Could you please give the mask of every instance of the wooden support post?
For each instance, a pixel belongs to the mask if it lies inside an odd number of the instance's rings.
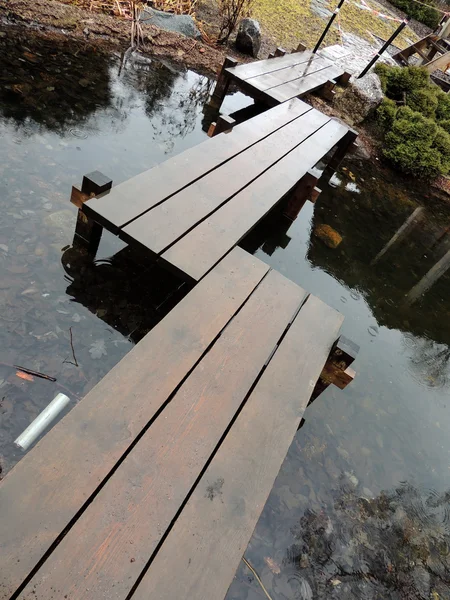
[[[280,47],[278,47],[275,51],[274,56],[276,57],[280,57],[285,55],[287,51]]]
[[[335,93],[334,89],[336,85],[336,81],[332,80],[328,80],[323,86],[320,91],[321,96],[326,99],[326,100],[331,101],[334,99]]]
[[[232,117],[225,115],[220,115],[216,123],[212,123],[209,129],[208,134],[209,137],[214,137],[214,136],[224,132],[228,133],[232,131],[233,127],[236,125],[236,121]]]
[[[328,359],[317,382],[309,402],[310,405],[328,386],[332,384],[343,390],[348,384],[352,382],[356,374],[354,370],[349,367],[354,361],[359,351],[359,346],[346,338],[341,336],[334,345],[331,351]]]
[[[349,150],[352,149],[358,134],[355,130],[349,129],[348,131],[337,145],[336,150],[329,162],[325,170],[330,176],[338,169],[342,161]]]
[[[342,86],[347,86],[352,76],[352,74],[347,72],[343,72],[345,73],[339,77],[338,80],[339,84]]]
[[[300,43],[299,44],[295,50],[294,52],[304,52],[307,48],[306,44]]]
[[[226,57],[220,72],[218,78],[213,94],[209,103],[210,105],[215,107],[219,109],[227,93],[230,81],[226,69],[236,67],[238,63],[234,58]]]
[[[283,212],[283,215],[292,221],[294,221],[307,200],[309,200],[314,203],[322,191],[316,187],[318,181],[318,177],[311,172],[307,172],[301,179],[289,197],[286,208]]]
[[[95,256],[99,245],[103,228],[102,226],[86,216],[82,209],[83,203],[87,200],[95,196],[109,192],[112,186],[112,180],[97,170],[84,176],[82,183],[81,190],[75,187],[72,187],[71,202],[79,207],[73,243],[74,248],[86,250],[90,254]]]
[[[268,59],[271,59],[275,57],[275,53],[271,53],[268,55]]]

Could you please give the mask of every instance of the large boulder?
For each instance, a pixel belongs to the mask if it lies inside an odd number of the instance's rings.
[[[161,11],[148,7],[146,7],[141,13],[141,20],[145,26],[145,24],[150,24],[167,31],[177,32],[181,34],[198,40],[202,40],[202,36],[192,17],[188,15],[178,15]]]
[[[354,79],[346,89],[335,97],[335,107],[346,115],[350,121],[354,124],[360,123],[373,114],[376,109],[381,103],[383,99],[383,93],[378,75],[374,73],[370,73],[359,79]]]
[[[261,44],[261,29],[260,24],[255,19],[245,18],[240,23],[236,40],[236,48],[243,53],[248,54],[256,58],[257,58]]]

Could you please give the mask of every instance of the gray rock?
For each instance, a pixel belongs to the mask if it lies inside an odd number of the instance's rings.
[[[255,19],[245,18],[240,23],[236,40],[236,47],[239,51],[257,58],[261,44],[261,29],[260,24]]]
[[[192,17],[188,15],[178,15],[156,10],[147,6],[142,12],[140,16],[143,25],[151,24],[164,30],[179,33],[185,36],[199,40],[201,40],[202,36]]]
[[[383,100],[383,94],[379,77],[374,73],[369,73],[362,78],[353,80],[347,88],[342,93],[337,95],[335,99],[335,106],[349,117],[354,124],[360,123],[373,114],[373,113]]]

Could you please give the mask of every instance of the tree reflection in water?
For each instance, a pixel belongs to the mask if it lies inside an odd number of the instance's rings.
[[[70,39],[50,39],[40,34],[8,29],[9,34],[0,38],[0,105],[3,116],[14,121],[25,132],[34,133],[39,130],[62,132],[85,123],[98,109],[109,106],[111,99],[109,67],[111,63],[111,57],[97,48],[84,45]],[[95,63],[95,71],[91,66]]]

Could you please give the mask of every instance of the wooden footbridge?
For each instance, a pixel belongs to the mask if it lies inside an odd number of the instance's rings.
[[[148,252],[149,260],[157,260],[191,282],[192,290],[100,383],[21,460],[0,485],[1,599],[42,600],[223,599],[308,404],[332,382],[342,389],[354,378],[349,366],[355,357],[355,346],[339,337],[343,316],[236,245],[266,215],[276,208],[293,220],[306,200],[318,198],[317,177],[310,170],[323,157],[335,169],[357,134],[294,97],[115,188],[99,172],[86,176],[81,190],[74,190],[72,198],[80,208],[74,243],[96,251],[103,227]]]

